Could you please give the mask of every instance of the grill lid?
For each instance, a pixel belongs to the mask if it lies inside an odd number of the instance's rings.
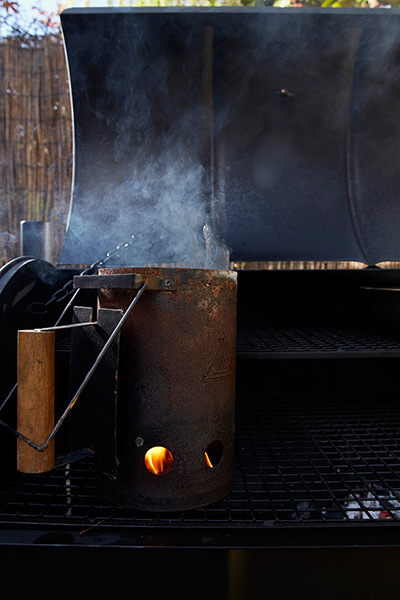
[[[355,260],[371,265],[384,260],[400,260],[399,230],[400,82],[398,71],[400,48],[400,14],[398,10],[240,8],[214,9],[68,9],[61,14],[71,80],[75,130],[74,181],[69,220],[59,264],[90,264],[115,245],[137,236],[124,259],[125,264],[177,263],[196,268],[217,266],[206,262],[210,228],[217,239],[222,236],[230,250],[231,260]]]

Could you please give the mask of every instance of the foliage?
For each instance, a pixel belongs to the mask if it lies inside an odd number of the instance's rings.
[[[22,5],[21,0],[0,0],[0,33],[3,35],[14,35],[22,37],[32,35],[45,35],[52,32],[56,33],[59,32],[59,15],[66,6],[58,2],[56,11],[52,12],[45,11],[32,4],[32,9],[34,16],[29,22],[26,11]]]

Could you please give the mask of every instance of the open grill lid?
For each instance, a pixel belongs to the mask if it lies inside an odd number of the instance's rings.
[[[400,14],[397,10],[240,8],[214,9],[69,9],[61,14],[71,81],[75,132],[74,181],[68,226],[58,264],[88,264],[135,233],[137,242],[131,245],[124,263],[139,265],[154,262],[175,262],[202,268],[205,249],[204,225],[226,241],[233,260],[355,260],[371,265],[380,261],[400,259],[400,41]]]

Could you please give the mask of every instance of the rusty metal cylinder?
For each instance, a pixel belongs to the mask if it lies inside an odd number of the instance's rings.
[[[118,504],[145,511],[175,511],[203,506],[221,499],[230,492],[233,476],[234,444],[236,329],[236,273],[229,271],[165,268],[109,268],[100,270],[100,274],[133,272],[144,276],[161,276],[171,280],[172,285],[161,290],[146,290],[121,331],[117,403],[117,475],[115,480],[98,473],[98,488],[101,494]],[[99,305],[103,308],[127,308],[136,292],[132,290],[102,289],[99,293]]]

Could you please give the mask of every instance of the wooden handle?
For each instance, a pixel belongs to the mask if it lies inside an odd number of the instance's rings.
[[[24,330],[18,332],[17,383],[17,430],[31,441],[40,446],[45,443],[54,427],[54,398],[55,376],[55,331],[44,331]],[[54,466],[54,439],[45,451],[37,451],[22,440],[17,438],[17,470],[26,473],[39,473],[51,470]]]

